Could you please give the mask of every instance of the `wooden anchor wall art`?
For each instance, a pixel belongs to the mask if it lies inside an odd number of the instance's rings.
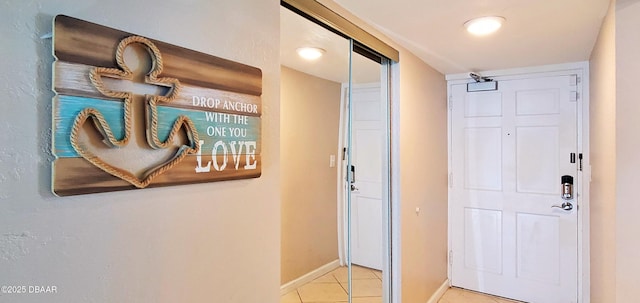
[[[140,36],[59,14],[54,20],[53,51],[55,59],[53,70],[53,129],[52,150],[55,156],[53,167],[52,188],[55,195],[62,196],[152,187],[261,177],[261,115],[262,73],[260,69]]]

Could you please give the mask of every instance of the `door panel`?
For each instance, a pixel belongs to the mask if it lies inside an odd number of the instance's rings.
[[[516,180],[517,192],[522,193],[557,194],[559,186],[559,163],[557,155],[559,139],[559,132],[558,127],[550,126],[548,127],[518,127],[516,131],[516,168],[517,166]]]
[[[520,91],[516,93],[516,116],[532,115],[559,114],[559,91],[555,89],[549,90]]]
[[[352,232],[355,236],[352,239],[352,263],[363,266],[380,270],[382,269],[382,237],[381,233],[377,232],[379,226],[375,226],[377,218],[382,218],[382,208],[380,203],[380,199],[374,199],[358,196],[355,200],[352,206]]]
[[[501,169],[502,163],[501,146],[502,128],[465,128],[465,188],[469,189],[484,190],[502,190],[502,178]]]
[[[370,191],[366,191],[362,194],[367,194],[381,200],[382,193],[380,190],[382,178],[381,161],[383,160],[381,147],[383,142],[380,133],[380,129],[373,128],[371,129],[361,123],[357,123],[353,130],[354,152],[357,163],[355,163],[357,168],[357,182],[362,185],[369,183],[376,186],[376,190]]]
[[[498,92],[489,92],[491,93],[473,94],[468,96],[465,100],[465,117],[498,117],[502,115],[502,94]]]
[[[351,216],[351,237],[352,241],[351,252],[352,263],[371,268],[381,270],[383,261],[382,255],[383,249],[383,216],[382,207],[384,203],[383,195],[384,149],[384,125],[383,104],[379,84],[357,84],[352,87],[352,96],[351,100],[353,109],[352,122],[352,163],[355,167],[355,181],[353,185],[358,189],[351,192],[351,203],[352,207]]]
[[[451,277],[452,285],[529,302],[577,302],[577,198],[571,200],[575,208],[569,211],[551,207],[561,204],[561,175],[571,175],[577,180],[577,163],[570,163],[570,153],[577,153],[576,111],[577,103],[569,97],[578,89],[568,76],[561,76],[499,81],[499,91],[467,93],[465,85],[452,85],[451,163],[452,179],[450,197],[452,258]]]
[[[516,219],[517,227],[516,231],[517,247],[517,277],[537,280],[542,282],[559,283],[560,245],[558,236],[560,232],[559,217],[524,213],[516,213]]]
[[[500,274],[502,273],[502,212],[495,210],[489,210],[474,208],[465,208],[465,219],[464,223],[465,229],[464,236],[465,262],[465,266],[479,271]],[[482,230],[487,232],[477,234],[476,230]]]

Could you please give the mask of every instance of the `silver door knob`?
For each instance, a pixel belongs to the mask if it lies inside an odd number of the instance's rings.
[[[351,191],[358,191],[359,189],[353,184],[351,184],[350,187]]]
[[[560,208],[566,211],[569,211],[573,209],[573,207],[572,203],[568,202],[565,202],[560,205],[553,205],[552,208]]]

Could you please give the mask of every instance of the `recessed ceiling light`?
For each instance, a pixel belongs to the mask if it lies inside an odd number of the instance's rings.
[[[297,49],[297,53],[303,58],[309,60],[315,60],[321,57],[325,51],[324,49],[315,47],[302,47]]]
[[[479,36],[482,36],[490,34],[498,30],[502,25],[506,18],[495,16],[488,16],[486,17],[482,17],[473,19],[466,22],[465,21],[464,25],[469,33]]]

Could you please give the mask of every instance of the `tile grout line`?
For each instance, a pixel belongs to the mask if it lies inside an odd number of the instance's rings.
[[[324,282],[316,282],[312,281],[307,284],[332,284],[337,283],[346,295],[348,296],[348,290],[343,286],[343,282],[335,275],[337,270],[333,270],[335,271],[330,272],[331,277],[335,282],[322,281]],[[374,270],[368,268],[364,268],[369,274],[373,275],[373,278],[368,278],[364,277],[361,279],[353,279],[356,280],[378,280],[382,283],[382,278],[378,276]],[[300,303],[314,303],[310,301],[305,302],[302,297],[300,291],[302,286],[295,289],[297,297]],[[360,296],[356,298],[381,298],[381,296]],[[349,283],[346,280],[344,283]]]
[[[300,302],[303,303],[304,303],[302,299],[299,291],[297,290],[300,288],[296,288],[296,290],[295,290]]]

